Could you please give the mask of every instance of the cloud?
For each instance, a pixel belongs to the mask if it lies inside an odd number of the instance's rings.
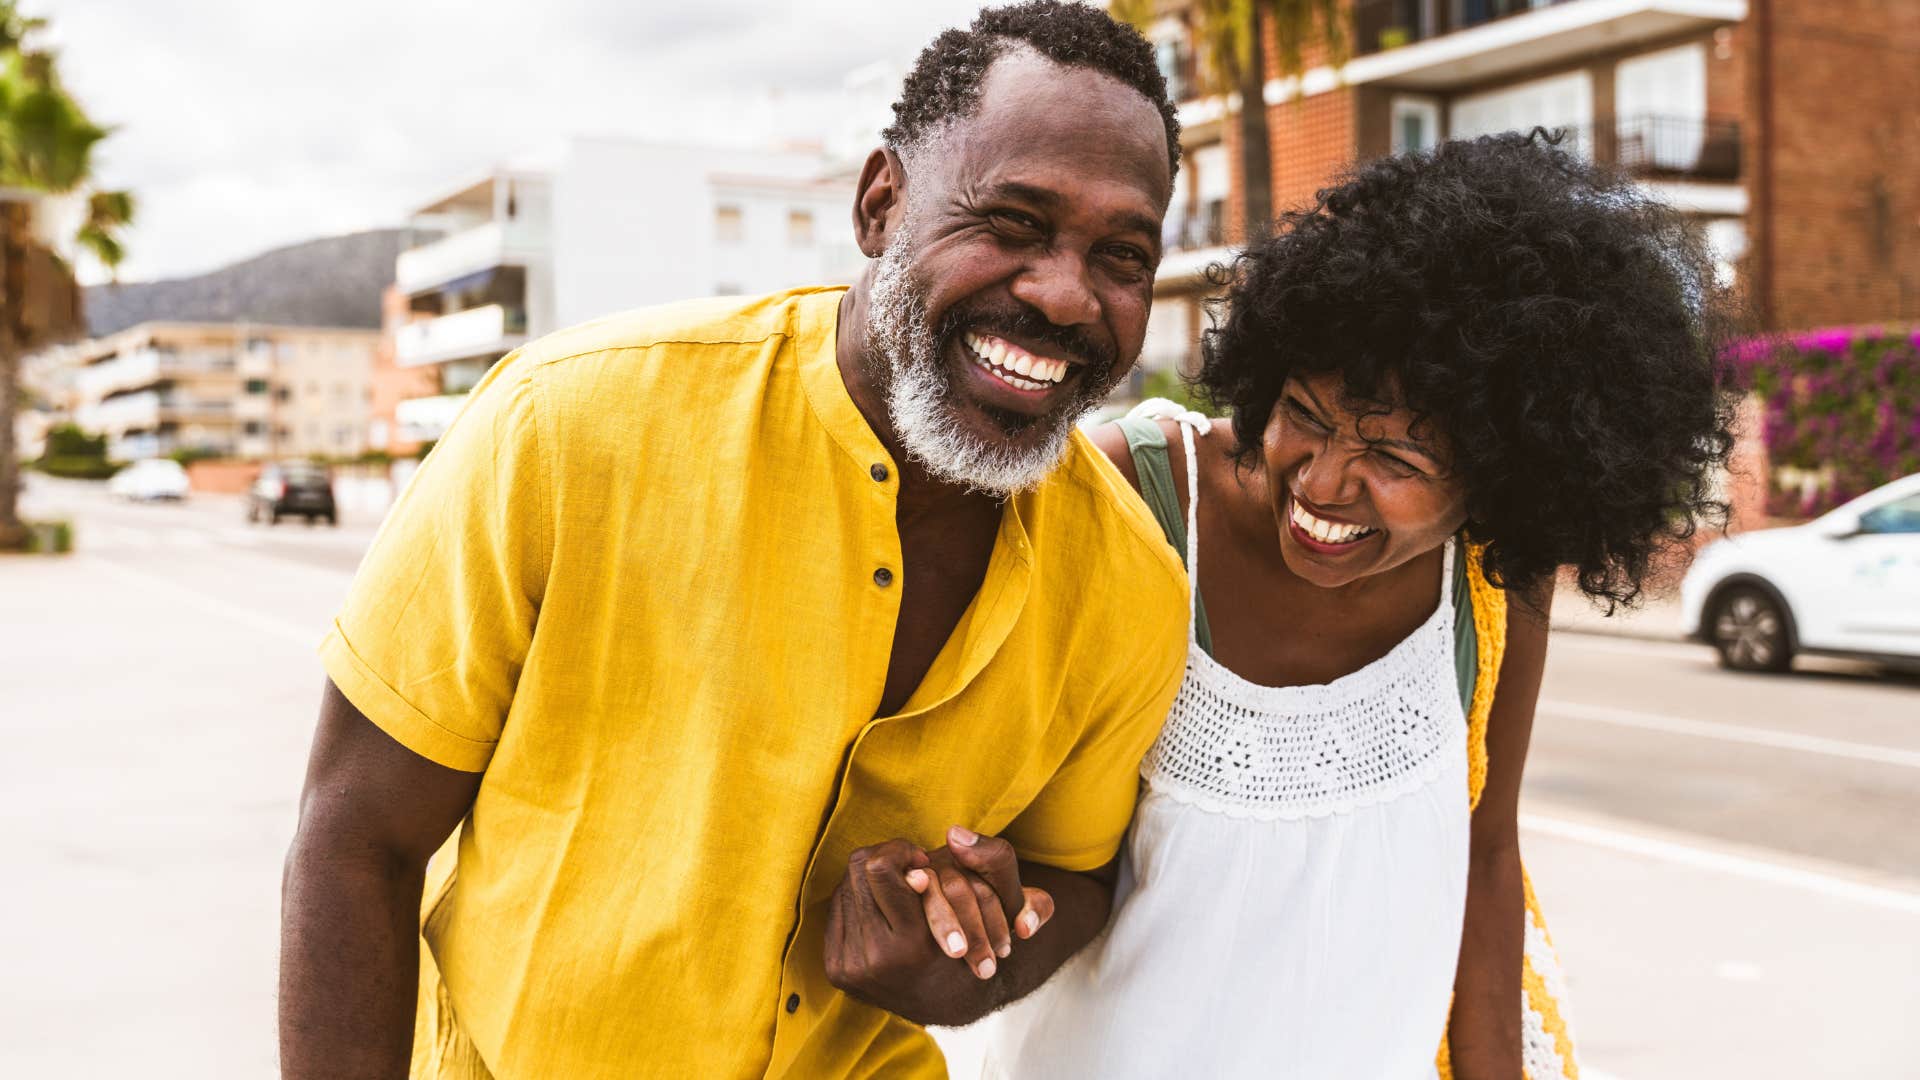
[[[918,0],[910,4],[820,0],[807,6],[727,0],[671,5],[578,0],[339,0],[327,5],[261,3],[256,0],[98,0],[56,7],[43,0],[27,8],[50,18],[65,78],[94,117],[117,128],[98,153],[101,184],[133,189],[142,202],[121,276],[134,280],[196,272],[309,236],[399,222],[413,205],[491,164],[549,146],[568,134],[620,134],[703,141],[826,136],[841,129],[835,94],[846,72],[879,59],[904,64],[941,29],[970,20],[978,0]]]

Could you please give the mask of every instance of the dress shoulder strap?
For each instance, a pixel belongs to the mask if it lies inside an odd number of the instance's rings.
[[[1165,399],[1149,399],[1116,423],[1127,440],[1141,494],[1170,543],[1181,557],[1188,570],[1192,600],[1190,618],[1192,639],[1211,655],[1211,638],[1197,581],[1197,466],[1192,432],[1197,425],[1204,431],[1209,422],[1202,415],[1185,410]],[[1173,476],[1167,440],[1157,421],[1161,419],[1176,419],[1181,425],[1186,460],[1189,498],[1183,514]]]

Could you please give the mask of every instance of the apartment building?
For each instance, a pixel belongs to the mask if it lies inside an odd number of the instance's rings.
[[[1718,258],[1723,279],[1740,287],[1765,325],[1781,328],[1920,318],[1920,128],[1911,121],[1920,90],[1920,6],[1873,0],[1353,0],[1348,9],[1352,58],[1336,70],[1310,49],[1304,75],[1282,79],[1271,68],[1266,87],[1275,210],[1304,205],[1348,163],[1459,138],[1539,126],[1564,129],[1576,151],[1627,170],[1652,192],[1698,220]],[[1210,92],[1195,51],[1189,2],[1167,0],[1150,34],[1180,98],[1188,165],[1170,215],[1147,358],[1163,364],[1189,362],[1208,286],[1203,273],[1243,234],[1237,125],[1222,95]]]
[[[400,455],[440,436],[468,391],[496,360],[533,337],[613,312],[695,296],[756,294],[801,284],[850,281],[862,264],[848,226],[855,175],[814,147],[766,151],[674,145],[615,138],[576,138],[549,162],[500,168],[459,186],[415,211],[410,227],[434,240],[400,254],[388,314],[390,359],[383,355],[376,375],[370,443]]]
[[[110,457],[133,460],[190,451],[248,459],[355,456],[364,450],[373,353],[379,335],[375,331],[233,323],[148,322],[105,336],[52,350],[38,364],[76,424],[91,433],[107,435]]]

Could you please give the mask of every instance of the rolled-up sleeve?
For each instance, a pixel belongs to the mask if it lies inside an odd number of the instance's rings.
[[[1162,727],[1185,671],[1185,626],[1178,609],[1169,605],[1170,614],[1140,638],[1148,647],[1136,663],[1126,665],[1105,706],[1046,785],[1004,832],[1021,858],[1073,871],[1089,871],[1114,859],[1133,814],[1139,790],[1139,764]]]
[[[464,771],[484,771],[498,741],[533,637],[551,556],[551,484],[535,373],[510,357],[495,366],[408,484],[377,535],[320,650],[326,673],[355,706],[393,739],[437,764]]]

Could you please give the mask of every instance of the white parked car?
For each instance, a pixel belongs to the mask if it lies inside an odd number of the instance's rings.
[[[137,461],[120,470],[107,482],[110,495],[126,499],[146,501],[163,499],[180,500],[187,498],[190,483],[185,469],[176,461],[162,458]]]
[[[1689,636],[1715,646],[1724,666],[1740,670],[1784,671],[1798,652],[1856,656],[1902,665],[1920,663],[1920,473],[1894,481],[1804,525],[1739,534],[1702,549],[1682,585],[1683,629]]]

